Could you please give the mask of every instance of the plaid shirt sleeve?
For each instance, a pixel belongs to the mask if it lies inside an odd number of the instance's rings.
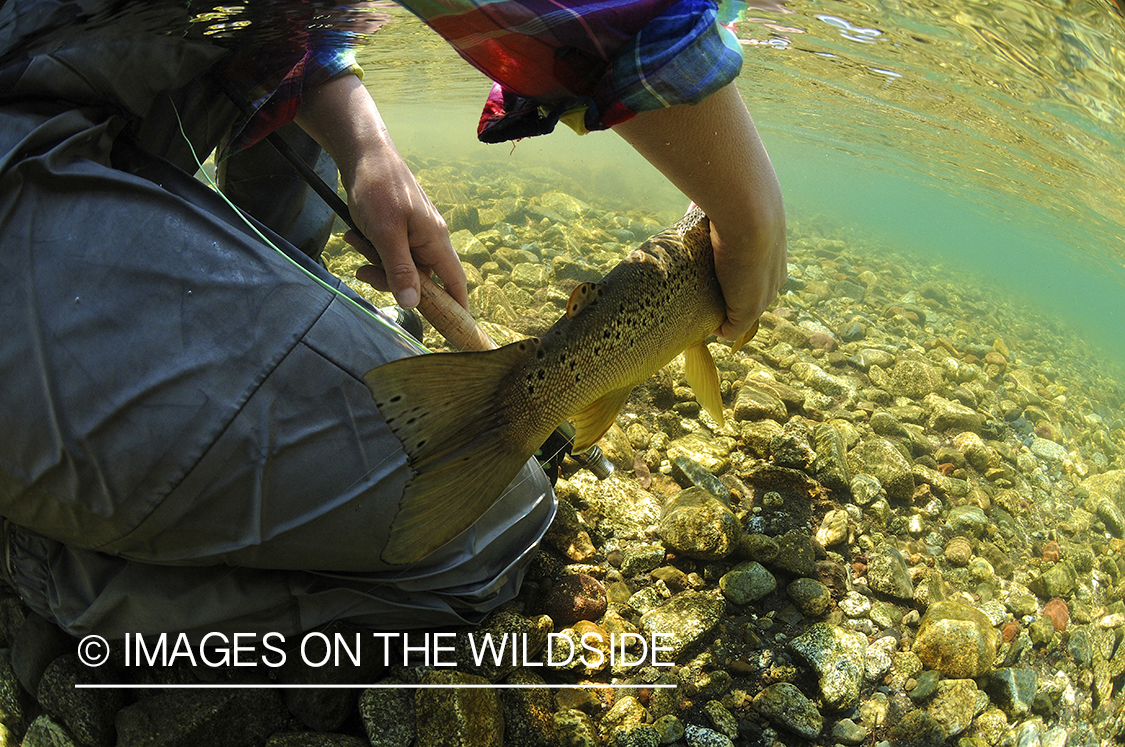
[[[260,57],[247,55],[236,55],[223,73],[238,90],[242,91],[254,112],[252,116],[243,116],[236,124],[220,158],[225,158],[256,143],[294,118],[300,105],[303,92],[338,76],[351,73],[362,77],[362,70],[356,62],[354,52],[346,43],[309,45],[302,56],[295,55],[287,60],[265,60]]]
[[[401,0],[402,4],[447,40],[461,56],[496,82],[487,100],[477,132],[483,142],[498,142],[551,132],[560,119],[580,133],[611,127],[639,113],[682,103],[696,103],[731,82],[739,74],[742,61],[739,43],[719,22],[715,0]],[[307,46],[302,57],[280,62],[238,55],[226,73],[251,103],[255,113],[238,124],[222,157],[250,146],[295,117],[303,91],[344,73],[362,74],[348,41],[331,35]]]
[[[469,62],[497,82],[487,100],[477,134],[484,142],[498,142],[551,132],[560,119],[579,132],[608,128],[642,112],[682,103],[696,103],[731,82],[739,73],[742,61],[739,42],[719,23],[714,0],[464,0],[402,0],[403,4],[443,37]]]

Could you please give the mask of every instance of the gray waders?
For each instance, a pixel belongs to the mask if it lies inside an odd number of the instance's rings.
[[[409,471],[401,447],[376,410],[360,376],[373,366],[418,352],[392,329],[374,320],[371,307],[279,234],[260,226],[283,252],[267,247],[216,193],[189,175],[195,168],[173,111],[202,155],[215,146],[236,115],[204,76],[224,50],[172,37],[104,41],[93,35],[0,67],[0,514],[4,519],[3,574],[31,608],[75,635],[177,632],[275,632],[290,635],[339,619],[386,631],[474,623],[515,593],[556,506],[543,472],[531,461],[501,500],[473,527],[413,567],[387,566],[378,559]],[[319,225],[315,219],[280,225],[293,212],[249,208],[284,233]],[[261,194],[250,159],[229,166],[245,193]],[[295,238],[314,255],[317,236]],[[340,292],[312,281],[309,272]]]

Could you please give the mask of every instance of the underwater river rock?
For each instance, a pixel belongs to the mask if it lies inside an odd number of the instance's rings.
[[[719,369],[726,423],[721,427],[696,405],[678,360],[637,388],[617,420],[614,475],[603,482],[568,460],[556,490],[563,507],[518,596],[477,630],[524,635],[533,662],[472,667],[442,672],[421,663],[376,674],[386,684],[441,682],[589,685],[589,689],[515,690],[439,697],[434,691],[348,690],[332,733],[312,731],[315,713],[278,718],[281,700],[245,697],[208,701],[179,693],[136,693],[115,723],[117,744],[187,744],[199,722],[246,736],[245,744],[294,745],[659,745],[860,744],[920,744],[1093,746],[1125,733],[1125,602],[1125,426],[1122,384],[1070,332],[1016,304],[816,216],[789,217],[790,278],[754,340],[736,355],[721,339],[708,345]],[[575,283],[597,279],[675,216],[619,211],[578,198],[582,188],[565,178],[519,179],[501,167],[415,160],[411,165],[446,218],[469,278],[473,311],[501,343],[539,333],[560,315]],[[14,740],[37,733],[54,744],[113,744],[114,700],[89,701],[71,687],[29,696],[8,659],[0,657],[1,720]],[[544,668],[546,649],[593,634],[628,641],[625,658]],[[392,302],[351,277],[363,260],[334,236],[325,258],[329,268],[379,306]],[[4,606],[7,642],[19,640],[23,609],[9,597]],[[661,667],[639,655],[639,643],[658,633],[665,648]],[[196,672],[180,669],[158,675],[166,681],[197,682]],[[138,714],[179,713],[176,725]],[[444,344],[427,325],[426,343],[435,350]]]
[[[1028,311],[815,218],[790,220],[790,279],[754,341],[735,356],[724,341],[709,345],[719,370],[728,423],[721,428],[697,407],[678,361],[634,391],[618,421],[635,450],[635,463],[603,483],[568,462],[557,492],[576,518],[561,546],[591,542],[595,552],[576,564],[563,554],[539,561],[513,610],[534,616],[560,579],[576,573],[596,575],[608,590],[604,629],[656,631],[672,633],[674,668],[607,668],[581,682],[636,683],[637,691],[601,691],[579,709],[599,736],[587,741],[568,725],[564,739],[573,744],[645,744],[654,723],[669,742],[765,744],[796,734],[817,743],[963,738],[997,746],[1006,732],[1047,744],[1092,744],[1118,732],[1118,675],[1125,673],[1125,651],[1113,633],[1125,626],[1123,428],[1121,382],[1091,363],[1078,340]],[[667,219],[600,210],[557,189],[543,195],[528,185],[496,199],[503,218],[484,226],[459,226],[462,256],[482,278],[474,290],[515,337],[540,331],[557,317],[576,282],[596,279]],[[556,697],[560,726],[572,722],[569,698]],[[547,275],[530,271],[515,253],[534,253]],[[665,680],[679,685],[674,695],[643,686]],[[607,717],[626,701],[630,718]]]

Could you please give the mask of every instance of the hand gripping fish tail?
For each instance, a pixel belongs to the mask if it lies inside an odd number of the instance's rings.
[[[474,524],[499,498],[524,465],[560,423],[568,419],[575,425],[574,450],[580,451],[595,443],[609,429],[631,391],[683,351],[687,379],[702,407],[722,424],[723,416],[717,371],[705,342],[725,319],[725,302],[715,275],[708,218],[696,207],[679,222],[640,245],[599,282],[578,285],[571,297],[564,316],[539,338],[530,338],[490,351],[425,355],[397,360],[368,372],[364,377],[382,416],[403,445],[411,471],[381,559],[388,563],[407,564],[418,561]],[[757,325],[733,346],[735,350],[752,337]]]

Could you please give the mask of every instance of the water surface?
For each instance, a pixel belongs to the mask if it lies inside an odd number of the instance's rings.
[[[973,284],[1019,300],[1063,326],[1099,365],[1125,366],[1125,330],[1118,313],[1125,305],[1125,149],[1120,134],[1125,76],[1125,26],[1118,7],[1107,1],[1040,3],[1015,0],[913,6],[896,2],[801,2],[737,8],[729,24],[743,43],[745,66],[738,82],[774,161],[791,216],[825,215]],[[583,198],[625,209],[642,206],[671,217],[683,208],[683,197],[610,132],[579,137],[562,128],[552,136],[487,147],[475,142],[475,125],[490,82],[405,11],[395,9],[389,23],[360,52],[368,83],[402,152],[426,158],[467,158],[501,162],[522,175],[553,167],[577,178],[589,191]]]

